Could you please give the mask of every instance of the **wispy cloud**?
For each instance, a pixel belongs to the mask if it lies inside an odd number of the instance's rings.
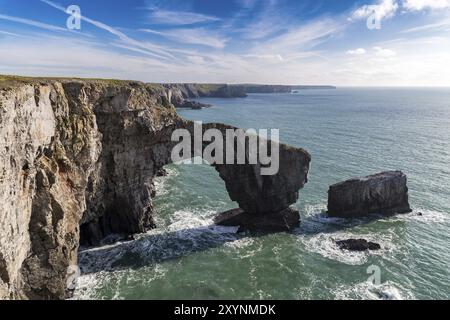
[[[2,35],[14,37],[22,37],[22,36],[16,33],[14,33],[6,31],[0,30],[0,35]]]
[[[147,42],[142,42],[131,38],[121,31],[117,29],[99,21],[91,19],[85,16],[81,16],[81,19],[86,22],[119,38],[121,41],[129,46],[135,47],[145,51],[149,55],[159,58],[164,59],[174,59],[175,57],[166,50],[159,46],[157,46]],[[58,4],[48,0],[41,0],[41,1],[62,12],[66,12],[65,8]]]
[[[450,19],[446,18],[442,20],[435,23],[432,23],[419,26],[403,30],[401,33],[409,33],[427,31],[448,31],[450,28]]]
[[[228,39],[222,36],[215,32],[211,32],[204,28],[192,28],[190,29],[186,28],[182,29],[178,28],[165,31],[159,31],[151,29],[141,29],[141,31],[158,35],[165,37],[180,43],[200,45],[206,46],[218,49],[223,49],[227,43]]]
[[[269,37],[275,35],[283,30],[289,29],[291,26],[291,15],[286,12],[287,9],[280,5],[279,0],[270,0],[261,2],[246,0],[238,0],[243,9],[236,14],[234,18],[229,23],[228,28],[235,32],[240,34],[243,38],[251,40],[257,40]],[[257,11],[254,7],[258,4]],[[241,21],[245,21],[244,25]]]
[[[157,8],[150,8],[151,12],[149,16],[149,23],[152,24],[177,25],[188,25],[200,23],[220,21],[220,19],[216,17],[192,12],[180,11],[174,11],[164,10]]]
[[[270,53],[284,54],[286,52],[295,52],[301,50],[308,50],[327,40],[332,36],[340,31],[344,26],[340,23],[332,19],[321,19],[301,25],[292,28],[285,33],[261,44],[258,44],[257,49],[260,51],[264,51]]]

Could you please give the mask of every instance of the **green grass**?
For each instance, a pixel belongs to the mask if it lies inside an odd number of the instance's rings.
[[[112,79],[94,78],[89,78],[67,77],[29,77],[25,76],[7,75],[0,75],[0,82],[8,82],[6,81],[15,82],[29,82],[52,81],[71,81],[75,80],[93,82],[98,82],[110,84],[121,84],[133,82],[137,82],[139,81],[123,80]]]

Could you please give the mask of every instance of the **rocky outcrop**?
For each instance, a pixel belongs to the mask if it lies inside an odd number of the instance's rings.
[[[241,209],[236,209],[225,212],[217,216],[214,221],[217,225],[228,226],[235,226],[239,227],[238,232],[246,232],[244,231],[269,233],[276,232],[289,232],[300,226],[300,215],[298,211],[292,208],[288,208],[284,210],[260,214],[262,213],[248,213]]]
[[[177,108],[182,108],[199,109],[211,107],[211,105],[205,104],[199,102],[191,101],[191,99],[195,99],[208,97],[213,98],[242,98],[247,96],[243,88],[224,84],[163,84],[162,86],[168,90],[168,100]]]
[[[329,190],[328,207],[328,215],[335,217],[355,217],[373,214],[391,215],[398,213],[408,213],[412,211],[409,204],[408,197],[407,178],[405,174],[399,171],[392,171],[388,172],[384,172],[362,178],[351,179],[331,186]]]
[[[171,91],[171,98],[176,100],[185,99],[202,98],[206,97],[213,98],[243,98],[247,96],[244,87],[236,85],[220,84],[162,84],[165,88]]]
[[[164,86],[122,81],[19,79],[0,81],[0,201],[3,205],[0,209],[0,298],[59,299],[67,297],[67,271],[77,264],[78,244],[92,245],[113,234],[125,236],[146,231],[154,227],[152,199],[155,195],[153,177],[163,173],[162,167],[171,161],[171,152],[175,142],[171,141],[173,130],[183,128],[193,132],[194,124],[179,118],[171,101],[172,91]],[[298,191],[307,181],[310,157],[306,151],[280,145],[280,172],[274,176],[260,176],[262,165],[215,165],[216,170],[225,183],[231,199],[237,201],[240,207],[258,219],[277,213],[279,217],[298,197]],[[220,124],[210,124],[203,129],[214,128],[223,132],[231,127]]]
[[[358,251],[356,252],[366,251],[371,250],[369,251],[380,250],[381,248],[382,247],[378,244],[373,242],[370,242],[364,239],[347,239],[349,240],[344,240],[336,241],[337,246],[341,249],[343,250],[352,251]]]
[[[208,104],[206,104],[194,101],[186,100],[184,100],[180,102],[175,104],[176,109],[177,108],[184,109],[189,109],[198,110],[212,107],[212,105]]]

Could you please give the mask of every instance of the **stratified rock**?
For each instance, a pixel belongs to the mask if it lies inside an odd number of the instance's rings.
[[[290,208],[284,210],[277,212],[261,214],[255,213],[247,213],[241,209],[235,209],[222,213],[216,217],[214,221],[217,225],[226,226],[239,226],[239,232],[247,231],[258,232],[288,232],[300,226],[300,216],[298,211]]]
[[[381,248],[382,247],[378,244],[373,242],[370,242],[364,239],[347,239],[349,240],[344,240],[336,241],[336,243],[340,249],[351,251],[359,251],[376,250],[380,250]]]
[[[328,214],[333,217],[357,217],[372,214],[392,215],[398,213],[408,213],[412,211],[409,204],[408,199],[407,176],[400,171],[389,171],[361,178],[353,179],[340,183],[331,186],[328,194]]]

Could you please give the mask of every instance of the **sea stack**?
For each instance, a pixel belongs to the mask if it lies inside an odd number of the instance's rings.
[[[348,218],[365,216],[371,214],[375,214],[390,215],[398,213],[408,213],[412,211],[409,204],[408,198],[407,177],[402,171],[388,171],[365,177],[351,179],[331,186],[328,193],[328,216]]]

